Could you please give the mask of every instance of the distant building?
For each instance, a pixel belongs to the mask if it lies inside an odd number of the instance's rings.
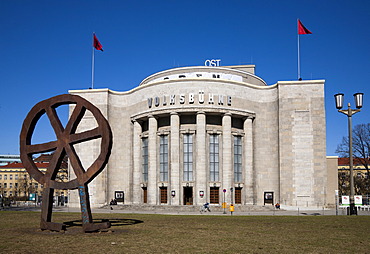
[[[15,200],[28,200],[30,194],[35,194],[39,197],[43,196],[42,195],[43,186],[30,177],[28,173],[21,162],[14,162],[6,165],[0,166],[0,194],[5,197]],[[42,155],[34,160],[36,165],[41,172],[46,172],[48,166],[50,161],[51,155]],[[67,181],[68,177],[67,172],[68,165],[66,159],[62,164],[61,169],[58,174],[57,178],[60,181]],[[63,196],[67,197],[67,190],[56,190],[54,194],[55,197]]]
[[[353,165],[354,185],[355,195],[361,195],[366,196],[366,200],[370,198],[370,184],[369,171],[370,165],[365,166],[367,163],[362,160],[355,158],[353,160]],[[350,195],[350,167],[349,158],[338,158],[338,185],[339,195]],[[365,196],[364,199],[365,201]]]
[[[20,155],[0,155],[0,166],[6,165],[10,163],[19,162],[21,162]]]
[[[364,164],[358,159],[354,158],[353,160],[353,164],[354,176],[362,178],[369,179],[369,174],[368,170],[370,169],[370,165],[369,164],[367,169]],[[345,175],[348,171],[349,173],[350,167],[349,158],[338,158],[338,171],[340,175]]]
[[[89,184],[90,201],[93,207],[105,205],[120,191],[125,204],[142,205],[200,205],[208,202],[212,205],[220,205],[224,202],[233,203],[238,206],[261,205],[271,205],[278,202],[283,205],[324,207],[335,204],[334,195],[337,184],[336,167],[330,171],[327,166],[326,149],[326,132],[324,98],[324,80],[280,81],[272,85],[267,85],[263,79],[255,75],[255,65],[241,66],[198,66],[177,68],[158,72],[144,79],[140,85],[129,91],[119,92],[106,89],[73,90],[69,92],[83,97],[99,108],[108,120],[113,132],[113,147],[111,156],[106,169]],[[82,143],[75,147],[83,165],[87,167],[96,159],[99,152],[99,141],[93,141],[86,145]],[[77,128],[81,131],[96,128],[96,122],[88,113]],[[71,200],[76,207],[80,204],[76,190],[71,195]]]

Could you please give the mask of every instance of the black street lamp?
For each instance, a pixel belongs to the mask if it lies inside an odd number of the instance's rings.
[[[354,196],[354,186],[353,167],[353,163],[352,132],[352,116],[356,113],[361,111],[363,100],[363,93],[358,93],[354,94],[354,98],[356,106],[357,109],[351,109],[351,106],[349,102],[348,105],[348,109],[346,110],[342,110],[343,104],[343,100],[344,94],[340,93],[339,93],[335,95],[334,94],[336,105],[336,107],[340,113],[347,115],[348,119],[349,144],[349,151],[350,173],[350,204],[349,215],[353,215],[356,214],[357,216],[357,210],[355,209]]]

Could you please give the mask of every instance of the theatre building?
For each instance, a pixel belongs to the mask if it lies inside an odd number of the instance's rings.
[[[105,205],[118,194],[124,204],[177,206],[200,205],[206,202],[216,205],[220,205],[225,202],[241,206],[273,204],[277,202],[289,206],[326,206],[334,203],[334,187],[330,187],[326,158],[326,137],[324,95],[324,80],[280,81],[272,85],[267,85],[263,79],[255,75],[255,65],[241,66],[198,66],[177,68],[158,72],[146,78],[134,89],[122,92],[105,89],[71,90],[71,94],[82,96],[99,108],[110,124],[113,135],[113,147],[109,162],[104,170],[89,185],[91,203],[94,208]],[[99,139],[75,147],[86,169],[99,155]],[[87,114],[82,121],[78,130],[82,131],[96,127],[96,123],[91,114]],[[77,192],[70,192],[72,205],[79,205]]]

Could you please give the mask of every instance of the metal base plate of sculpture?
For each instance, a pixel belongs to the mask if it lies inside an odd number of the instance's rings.
[[[47,99],[36,104],[28,114],[24,121],[20,135],[20,152],[22,163],[32,178],[44,186],[41,213],[41,221],[40,226],[42,230],[51,230],[56,231],[65,230],[66,226],[65,224],[51,222],[54,189],[78,189],[81,207],[82,223],[84,232],[91,232],[109,228],[110,222],[98,223],[93,223],[90,205],[89,201],[88,184],[103,170],[107,163],[112,149],[112,132],[108,122],[99,109],[80,96],[68,94],[64,94]],[[74,148],[74,145],[96,139],[100,139],[100,153],[96,159],[89,168],[85,170]],[[57,140],[39,144],[32,144],[31,139],[37,123],[45,113],[56,135]],[[56,177],[63,159],[67,154],[70,164],[76,176],[75,180],[70,178],[68,182],[57,181]],[[33,154],[53,152],[52,157],[46,172],[41,172],[37,167],[33,160]],[[77,132],[78,126],[87,111],[89,111],[96,120],[98,126],[90,130]],[[56,110],[59,106],[73,104],[74,108],[64,128]]]

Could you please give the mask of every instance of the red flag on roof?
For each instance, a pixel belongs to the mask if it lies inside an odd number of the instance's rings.
[[[93,37],[93,46],[96,50],[100,50],[103,51],[103,48],[101,44],[95,34],[94,32]]]
[[[312,32],[305,27],[298,18],[298,32],[299,36],[301,34],[312,34]]]

